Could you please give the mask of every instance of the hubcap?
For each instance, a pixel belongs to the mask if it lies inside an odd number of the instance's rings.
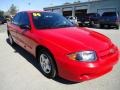
[[[48,74],[51,72],[51,66],[50,61],[47,55],[43,54],[41,54],[40,57],[40,64],[42,68],[43,71]]]
[[[13,41],[11,35],[9,35],[10,44],[13,44]]]

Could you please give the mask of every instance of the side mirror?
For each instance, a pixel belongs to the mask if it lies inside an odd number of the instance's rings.
[[[31,29],[30,25],[20,25],[21,30],[22,29],[25,29],[30,30]]]

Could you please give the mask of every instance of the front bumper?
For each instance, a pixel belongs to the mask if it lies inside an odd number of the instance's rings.
[[[119,58],[118,56],[119,55],[118,51],[118,49],[115,53],[109,56],[102,57],[102,58],[93,63],[89,63],[76,61],[68,60],[68,58],[65,58],[64,61],[62,60],[63,58],[60,60],[59,58],[58,71],[59,76],[65,79],[76,82],[79,82],[88,80],[99,77],[99,76],[103,75],[108,72],[112,70],[113,66],[117,63]]]

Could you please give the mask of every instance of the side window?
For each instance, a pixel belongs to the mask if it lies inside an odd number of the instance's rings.
[[[28,14],[25,12],[23,12],[20,19],[20,25],[30,25]]]
[[[19,25],[20,15],[20,13],[19,13],[15,15],[12,21],[13,24],[18,25]]]

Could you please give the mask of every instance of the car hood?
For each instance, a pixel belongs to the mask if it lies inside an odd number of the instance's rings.
[[[98,33],[91,30],[86,29],[86,28],[70,27],[68,28],[62,28],[52,29],[38,30],[38,32],[43,39],[45,39],[50,42],[55,43],[55,44],[60,46],[70,51],[70,52],[74,52],[84,50],[96,50],[94,51],[98,52],[108,49],[112,44],[110,40],[110,39],[103,35]]]

